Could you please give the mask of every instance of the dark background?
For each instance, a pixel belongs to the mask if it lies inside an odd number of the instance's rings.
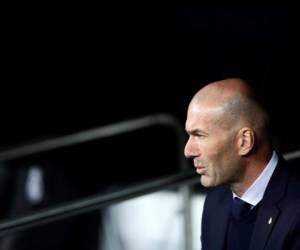
[[[2,41],[2,56],[0,104],[0,149],[4,150],[29,143],[77,132],[129,119],[157,113],[167,113],[175,116],[184,127],[187,106],[194,93],[206,83],[228,77],[244,77],[249,80],[262,99],[270,115],[277,145],[284,153],[300,149],[298,88],[297,11],[291,7],[217,7],[166,5],[131,5],[127,4],[111,6],[104,4],[95,6],[67,5],[30,6],[27,2],[25,6],[17,5],[6,11]],[[0,218],[3,219],[89,195],[99,191],[107,191],[125,185],[179,172],[177,141],[173,132],[164,128],[156,127],[146,131],[79,145],[1,163],[0,168]],[[50,249],[95,249],[98,241],[98,230],[101,219],[100,212],[75,217],[71,220],[54,223],[16,236],[12,249],[45,249],[45,241]],[[31,166],[39,166],[44,173],[43,184],[45,194],[40,204],[31,204],[23,192]]]
[[[299,148],[297,89],[297,69],[296,46],[293,45],[296,31],[295,18],[296,14],[291,7],[223,7],[179,6],[171,5],[109,6],[82,8],[78,6],[54,6],[23,12],[21,7],[6,20],[8,34],[4,39],[7,45],[3,49],[5,53],[3,64],[0,147],[4,149],[11,146],[83,130],[123,120],[160,112],[171,113],[184,124],[187,105],[194,92],[209,81],[231,76],[242,76],[252,80],[254,85],[262,95],[273,118],[273,126],[279,138],[281,149],[285,152]]]

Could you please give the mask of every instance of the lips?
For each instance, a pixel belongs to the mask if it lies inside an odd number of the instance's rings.
[[[194,160],[194,165],[196,169],[196,172],[199,174],[203,174],[205,170],[205,167],[201,164],[199,160],[195,159]]]
[[[195,166],[197,174],[198,173],[199,174],[203,174],[205,170],[205,167],[201,166]]]

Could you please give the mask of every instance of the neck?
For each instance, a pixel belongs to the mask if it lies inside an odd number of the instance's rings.
[[[237,181],[232,183],[231,184],[231,190],[236,194],[241,197],[246,191],[255,181],[263,171],[272,157],[272,150],[271,148],[267,148],[264,150],[259,151],[261,152],[250,156],[245,159],[245,163],[243,167],[243,171],[239,176]]]

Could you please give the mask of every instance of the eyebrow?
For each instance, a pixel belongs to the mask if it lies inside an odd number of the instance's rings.
[[[190,135],[201,134],[208,134],[202,130],[198,129],[188,130],[186,128],[186,132]]]

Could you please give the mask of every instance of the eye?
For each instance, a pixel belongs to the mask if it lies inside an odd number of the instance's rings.
[[[198,138],[202,138],[207,137],[207,134],[204,132],[199,130],[195,130],[187,133],[191,136],[190,137]]]
[[[193,135],[197,138],[202,138],[206,136],[203,134],[198,133]]]

